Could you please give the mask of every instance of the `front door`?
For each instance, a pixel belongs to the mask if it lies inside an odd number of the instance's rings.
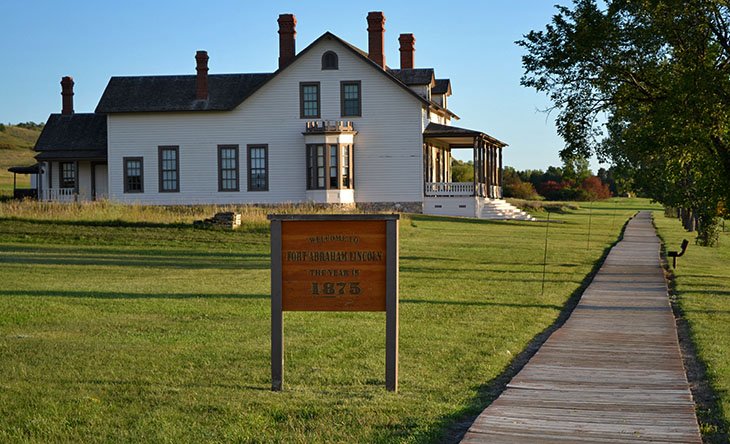
[[[108,197],[108,181],[107,164],[94,164],[93,175],[93,180],[94,200],[105,199]]]

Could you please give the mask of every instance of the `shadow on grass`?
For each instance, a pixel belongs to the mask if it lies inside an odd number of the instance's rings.
[[[88,221],[82,220],[55,220],[13,217],[2,217],[0,221],[6,221],[30,223],[39,225],[70,226],[105,227],[147,228],[182,228],[193,229],[192,224],[184,223],[170,223],[148,222],[135,222],[119,220],[120,219],[112,220]]]
[[[181,257],[176,260],[172,258],[131,257],[126,259],[121,259],[108,256],[91,256],[77,257],[46,255],[40,257],[16,256],[7,256],[0,258],[0,264],[47,265],[72,266],[106,266],[129,267],[164,268],[195,269],[269,269],[269,261],[218,261],[212,260],[208,261],[192,260],[186,257]]]
[[[544,225],[538,223],[527,221],[505,220],[495,220],[458,217],[442,216],[420,215],[413,215],[411,219],[415,222],[424,221],[429,221],[442,222],[446,221],[454,223],[458,223],[472,225],[484,225],[497,224],[506,225],[504,224],[518,225],[521,227],[525,227],[540,228],[541,225],[544,230]],[[459,230],[450,228],[450,230],[457,231]]]
[[[482,306],[486,307],[493,306],[517,308],[534,308],[558,310],[564,309],[563,307],[558,305],[544,304],[528,304],[506,303],[487,301],[459,301],[437,300],[413,299],[400,299],[398,302],[408,304],[422,304],[445,305],[474,306]]]
[[[90,245],[86,246],[74,246],[72,250],[74,254],[89,252],[94,255],[133,256],[184,257],[217,258],[246,259],[264,259],[268,262],[269,256],[268,252],[264,253],[238,253],[227,251],[220,251],[180,249],[171,248],[167,249],[139,248],[114,248],[97,245]],[[48,252],[67,255],[71,254],[68,246],[59,247],[50,245],[17,245],[0,245],[0,252],[21,253],[35,253],[40,254]]]
[[[730,291],[724,290],[696,290],[692,289],[694,290],[682,291],[681,293],[688,295],[698,294],[703,295],[714,295],[723,297],[728,296],[730,296]]]
[[[172,228],[192,230],[214,231],[225,232],[268,233],[269,228],[267,224],[253,225],[249,225],[242,227],[236,231],[207,226],[195,226],[191,223],[175,222],[164,223],[160,222],[142,222],[126,221],[118,219],[93,221],[87,220],[56,220],[12,217],[0,217],[0,222],[7,221],[29,223],[39,225],[94,227],[123,228]]]
[[[126,293],[101,291],[97,292],[91,291],[41,290],[1,290],[0,295],[9,297],[16,296],[44,297],[55,298],[76,298],[99,299],[207,299],[268,299],[271,297],[267,294],[220,294],[202,293],[198,294],[194,293]]]
[[[269,269],[269,255],[264,253],[207,252],[188,250],[138,249],[123,249],[95,246],[70,250],[66,247],[40,246],[12,246],[2,245],[0,250],[3,254],[0,258],[0,264],[62,265],[140,267],[202,269]]]
[[[508,383],[527,363],[549,337],[565,323],[579,302],[582,295],[602,266],[612,248],[623,239],[628,221],[623,226],[620,235],[616,241],[605,248],[602,255],[582,281],[580,286],[573,292],[564,306],[555,308],[562,310],[555,322],[533,338],[528,344],[525,349],[514,358],[503,372],[491,380],[474,388],[476,393],[464,408],[443,418],[441,422],[433,426],[434,433],[440,432],[442,437],[440,442],[451,443],[458,443],[463,437],[478,415],[488,406],[505,390]]]
[[[505,280],[511,281],[515,279],[500,279],[495,276],[502,275],[527,275],[542,274],[542,264],[528,264],[533,266],[534,270],[520,270],[498,269],[492,269],[481,267],[472,267],[450,268],[439,267],[438,270],[428,268],[400,266],[399,269],[402,272],[407,272],[415,274],[424,274],[431,276],[438,277],[443,274],[482,272],[482,279]],[[550,275],[554,275],[567,276],[566,271],[562,270],[560,271],[546,271],[545,274]],[[563,266],[559,264],[547,264],[552,267]],[[565,282],[572,282],[572,280],[566,280]],[[554,280],[553,282],[564,282]],[[523,280],[526,282],[530,280]]]

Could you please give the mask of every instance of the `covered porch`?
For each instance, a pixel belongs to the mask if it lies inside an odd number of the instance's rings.
[[[38,153],[35,157],[42,168],[38,183],[38,200],[45,201],[71,202],[96,200],[106,198],[108,193],[107,142],[107,131],[106,116],[97,114],[51,114],[34,148]]]
[[[31,166],[17,166],[8,168],[9,172],[13,173],[13,199],[22,199],[26,198],[33,199],[37,198],[38,194],[38,185],[39,183],[38,178],[41,172],[40,164],[36,164]],[[30,187],[18,187],[17,174],[26,175],[30,175]]]
[[[479,131],[438,124],[431,122],[424,131],[424,197],[478,197],[492,199],[502,199],[502,150],[507,144]],[[473,154],[474,178],[472,182],[452,182],[451,159],[451,150],[460,148],[471,149]]]

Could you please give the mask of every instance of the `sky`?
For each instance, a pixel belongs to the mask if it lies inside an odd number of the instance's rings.
[[[449,99],[449,108],[460,117],[453,125],[485,132],[509,144],[504,153],[505,164],[521,169],[544,169],[550,165],[561,165],[558,152],[564,145],[554,126],[555,115],[542,112],[551,104],[546,96],[521,86],[523,49],[514,43],[531,30],[544,28],[555,12],[554,4],[569,2],[552,0],[351,1],[147,0],[104,1],[70,0],[61,1],[5,0],[0,17],[0,36],[3,46],[0,62],[0,123],[13,123],[29,121],[45,122],[50,113],[59,113],[61,107],[60,78],[69,74],[75,81],[74,107],[76,112],[93,112],[110,76],[195,74],[195,50],[208,50],[210,73],[274,72],[278,62],[278,14],[293,13],[297,19],[297,52],[328,31],[367,51],[367,11],[383,11],[386,18],[385,50],[387,64],[396,69],[399,65],[399,33],[413,33],[416,39],[415,65],[420,68],[433,67],[438,78],[451,78],[453,94]],[[461,151],[456,157],[471,158],[471,153]],[[594,160],[592,166],[595,172],[599,166]]]

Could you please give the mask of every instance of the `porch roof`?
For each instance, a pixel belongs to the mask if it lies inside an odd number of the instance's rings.
[[[35,158],[40,161],[47,160],[105,160],[107,156],[107,124],[105,115],[90,113],[79,113],[69,115],[51,114],[39,137],[34,148],[38,153]]]
[[[480,131],[439,124],[430,121],[423,134],[425,140],[431,140],[440,142],[456,148],[473,148],[475,138],[482,138],[488,142],[499,147],[505,147],[509,145],[487,134]]]
[[[36,163],[35,165],[29,166],[16,166],[8,168],[9,172],[17,174],[38,174],[40,170],[40,165]]]

